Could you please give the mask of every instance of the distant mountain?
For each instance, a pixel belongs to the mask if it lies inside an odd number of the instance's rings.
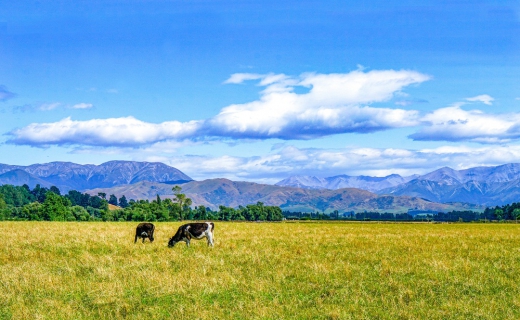
[[[373,192],[383,189],[393,187],[407,182],[417,177],[418,176],[403,177],[397,174],[393,174],[385,177],[357,176],[340,175],[331,177],[323,178],[312,176],[292,176],[275,184],[279,186],[286,186],[309,189],[332,189],[332,190],[344,188],[357,188]]]
[[[39,184],[43,187],[51,188],[52,184],[46,181],[34,176],[27,172],[23,170],[19,169],[13,169],[15,170],[8,171],[4,173],[0,174],[0,185],[8,184],[15,185],[21,185],[26,184],[30,186],[34,186],[37,184]]]
[[[473,209],[483,209],[477,206],[462,204],[440,204],[416,197],[385,195],[378,195],[368,191],[352,188],[347,188],[335,190],[321,189],[307,189],[243,182],[236,182],[225,179],[212,179],[201,181],[192,181],[181,185],[182,192],[193,201],[193,205],[197,206],[201,205],[215,209],[220,205],[235,207],[262,202],[266,205],[280,206],[283,210],[298,211],[321,211],[330,212],[336,210],[341,212],[364,211],[405,212],[409,209],[431,211],[443,211]],[[132,185],[123,185],[111,188],[95,189],[86,192],[95,195],[102,191],[108,195],[113,194],[118,198],[124,195],[129,199],[146,199],[153,200],[158,195],[164,198],[173,197],[172,186],[164,184],[147,182],[143,181]]]
[[[176,168],[168,166],[162,163],[150,162],[116,161],[111,161],[98,165],[83,165],[67,162],[54,162],[43,164],[35,164],[28,166],[16,166],[0,164],[0,184],[7,184],[20,185],[27,184],[32,188],[38,183],[43,186],[57,186],[63,193],[73,189],[75,190],[82,191],[87,189],[111,187],[124,184],[131,184],[143,181],[149,181],[167,183],[181,183],[193,180]]]
[[[445,167],[424,175],[418,177],[406,183],[396,186],[384,189],[378,191],[379,194],[403,195],[420,197],[437,202],[466,202],[489,206],[502,205],[514,202],[520,202],[520,164],[507,164],[494,167],[478,167],[462,170],[456,170]]]
[[[440,182],[442,184],[451,185],[475,181],[492,183],[497,182],[508,182],[520,179],[520,164],[516,163],[512,163],[493,167],[476,167],[463,170],[456,170],[446,167],[439,169],[425,175],[417,177],[418,179],[434,181]]]
[[[56,186],[64,193],[72,189],[83,192],[87,190],[109,190],[104,192],[108,194],[124,195],[130,199],[153,199],[158,195],[172,195],[171,185],[184,183],[183,190],[196,204],[212,207],[223,205],[234,207],[259,201],[291,210],[385,210],[389,211],[410,209],[443,210],[450,207],[465,208],[459,203],[471,203],[477,205],[494,206],[520,201],[520,164],[509,164],[493,167],[478,167],[462,170],[456,170],[445,167],[421,176],[404,177],[394,174],[384,177],[356,176],[341,175],[324,178],[309,176],[294,176],[279,182],[275,185],[258,184],[249,182],[235,182],[224,179],[216,179],[201,181],[195,181],[177,169],[161,163],[124,161],[112,161],[97,165],[83,165],[67,162],[55,162],[22,166],[0,164],[0,184],[27,185],[32,188],[37,184],[45,187]]]

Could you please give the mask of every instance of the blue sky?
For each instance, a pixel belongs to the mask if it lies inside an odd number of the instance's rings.
[[[334,176],[339,174],[384,176],[391,173],[408,174],[425,173],[444,166],[460,169],[520,161],[520,1],[400,1],[0,1],[0,163],[25,165],[55,161],[95,164],[113,160],[159,161],[178,168],[195,179],[223,177],[238,180],[273,183],[292,175]]]

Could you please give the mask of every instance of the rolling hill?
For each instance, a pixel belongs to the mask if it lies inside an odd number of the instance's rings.
[[[364,190],[352,188],[347,188],[335,190],[321,189],[309,189],[285,187],[247,182],[237,182],[225,179],[211,179],[202,181],[192,181],[181,185],[183,194],[192,199],[194,206],[203,206],[218,209],[219,205],[233,207],[244,206],[248,204],[253,204],[259,201],[267,205],[280,206],[282,210],[297,211],[317,211],[330,212],[336,210],[341,212],[362,211],[405,212],[409,210],[442,211],[474,209],[478,210],[482,207],[465,204],[444,204],[432,202],[418,197],[380,195]],[[157,195],[163,198],[173,197],[172,186],[167,184],[146,182],[143,181],[132,185],[124,185],[111,188],[106,188],[87,190],[90,194],[95,195],[101,192],[115,195],[119,198],[123,195],[129,199],[156,199]]]

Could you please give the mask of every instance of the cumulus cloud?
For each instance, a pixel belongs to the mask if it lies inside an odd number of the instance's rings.
[[[474,102],[479,102],[483,103],[487,105],[492,105],[492,103],[494,100],[494,98],[486,94],[482,94],[484,95],[479,95],[474,97],[468,98],[466,98],[467,101]]]
[[[257,138],[308,139],[333,134],[353,132],[365,133],[401,127],[417,125],[418,112],[400,109],[378,108],[362,105],[376,102],[387,101],[406,86],[430,80],[429,76],[413,71],[376,70],[368,72],[357,70],[346,74],[325,74],[307,73],[295,78],[280,74],[234,74],[225,83],[240,83],[246,80],[260,80],[259,85],[265,87],[259,100],[248,103],[231,105],[225,108],[216,116],[208,120],[208,132],[215,136],[227,136],[235,138]],[[300,94],[294,92],[296,87],[308,88],[309,92]]]
[[[259,99],[248,103],[231,105],[224,108],[214,117],[204,120],[197,120],[184,123],[173,121],[156,124],[143,122],[131,117],[114,119],[97,119],[86,121],[74,121],[69,118],[55,123],[35,124],[9,132],[11,143],[37,145],[77,144],[82,145],[129,145],[148,144],[169,139],[209,139],[220,138],[243,139],[308,139],[342,133],[366,133],[390,129],[418,125],[418,111],[411,110],[372,107],[365,104],[387,101],[407,86],[428,81],[430,77],[415,71],[403,70],[375,70],[367,72],[358,70],[344,74],[328,74],[306,73],[294,78],[283,74],[261,74],[243,73],[233,74],[225,83],[236,84],[252,80],[258,81],[258,85],[264,88]],[[306,89],[306,93],[295,93],[297,87]],[[75,106],[86,108],[92,105],[83,103]],[[129,135],[118,134],[122,129]],[[57,107],[49,104],[48,109]],[[149,132],[142,128],[150,128]]]
[[[94,119],[86,121],[74,121],[69,117],[54,123],[34,123],[23,128],[14,130],[9,133],[11,138],[7,140],[7,143],[45,146],[58,144],[67,145],[115,146],[137,146],[172,139],[182,139],[190,136],[199,128],[199,122],[193,121],[183,123],[176,121],[170,121],[157,124],[147,123],[136,119],[132,117],[101,119]]]
[[[468,141],[482,143],[503,143],[520,138],[520,114],[516,113],[506,114],[487,114],[480,110],[473,110],[467,111],[462,109],[459,104],[454,106],[438,109],[426,115],[421,119],[424,126],[420,131],[409,136],[411,138],[415,140],[426,141]]]
[[[15,97],[16,95],[8,90],[5,86],[1,85],[0,86],[0,101],[6,101],[10,99]]]

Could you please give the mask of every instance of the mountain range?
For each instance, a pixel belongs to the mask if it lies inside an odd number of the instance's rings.
[[[35,164],[27,166],[21,166],[0,164],[0,185],[5,184],[21,185],[26,184],[32,189],[37,183],[44,187],[56,186],[63,192],[67,192],[70,190],[76,190],[81,191],[96,188],[107,188],[119,185],[128,184],[133,184],[142,181],[151,181],[167,183],[181,183],[194,180],[179,170],[161,163],[155,162],[111,161],[98,165],[83,165],[67,162],[54,162],[42,164]]]
[[[296,176],[280,181],[276,185],[285,186],[293,186],[297,184],[299,188],[317,189],[336,189],[336,185],[341,188],[350,187],[365,189],[381,195],[386,194],[390,195],[420,197],[430,201],[443,203],[454,202],[463,202],[489,206],[502,205],[520,201],[520,164],[512,163],[493,167],[477,167],[461,170],[456,170],[446,167],[441,168],[426,174],[407,177],[402,177],[395,174],[380,178],[360,176],[359,177],[341,176],[322,178],[303,176]]]
[[[192,181],[182,184],[182,192],[192,199],[193,205],[208,207],[215,210],[220,205],[231,207],[245,206],[259,201],[267,205],[279,206],[282,210],[307,212],[314,211],[331,212],[335,210],[342,212],[379,211],[386,212],[407,212],[408,210],[436,212],[440,211],[463,210],[482,210],[481,206],[458,203],[452,203],[446,204],[433,202],[417,197],[386,195],[380,195],[364,190],[353,188],[346,188],[334,190],[324,189],[307,189],[246,182],[238,182],[225,179],[209,179],[201,181]],[[122,185],[117,187],[88,190],[89,194],[96,195],[100,192],[114,195],[119,198],[123,195],[128,198],[154,200],[158,195],[162,198],[173,198],[172,186],[162,183],[142,181],[131,185]]]
[[[419,176],[417,175],[403,177],[397,174],[393,174],[385,177],[357,176],[339,175],[331,177],[322,178],[314,176],[293,176],[276,183],[275,185],[282,186],[286,186],[309,189],[328,189],[357,188],[373,192],[383,189],[397,186],[412,180]]]
[[[0,164],[0,184],[27,185],[32,188],[37,184],[45,187],[56,186],[64,193],[73,190],[95,194],[102,192],[120,197],[124,194],[129,199],[153,199],[157,196],[173,196],[171,188],[173,184],[181,184],[183,192],[193,200],[193,204],[216,208],[220,205],[236,207],[260,201],[268,205],[276,205],[288,210],[352,211],[369,210],[389,211],[418,210],[457,210],[499,205],[516,202],[520,199],[520,164],[513,163],[494,167],[478,167],[462,170],[456,170],[445,167],[423,175],[416,175],[404,177],[394,174],[384,177],[356,176],[341,175],[324,178],[309,176],[296,176],[285,179],[273,185],[231,181],[226,179],[212,179],[201,181],[195,181],[176,168],[156,162],[111,161],[98,165],[83,165],[67,162],[55,162],[22,166]]]

